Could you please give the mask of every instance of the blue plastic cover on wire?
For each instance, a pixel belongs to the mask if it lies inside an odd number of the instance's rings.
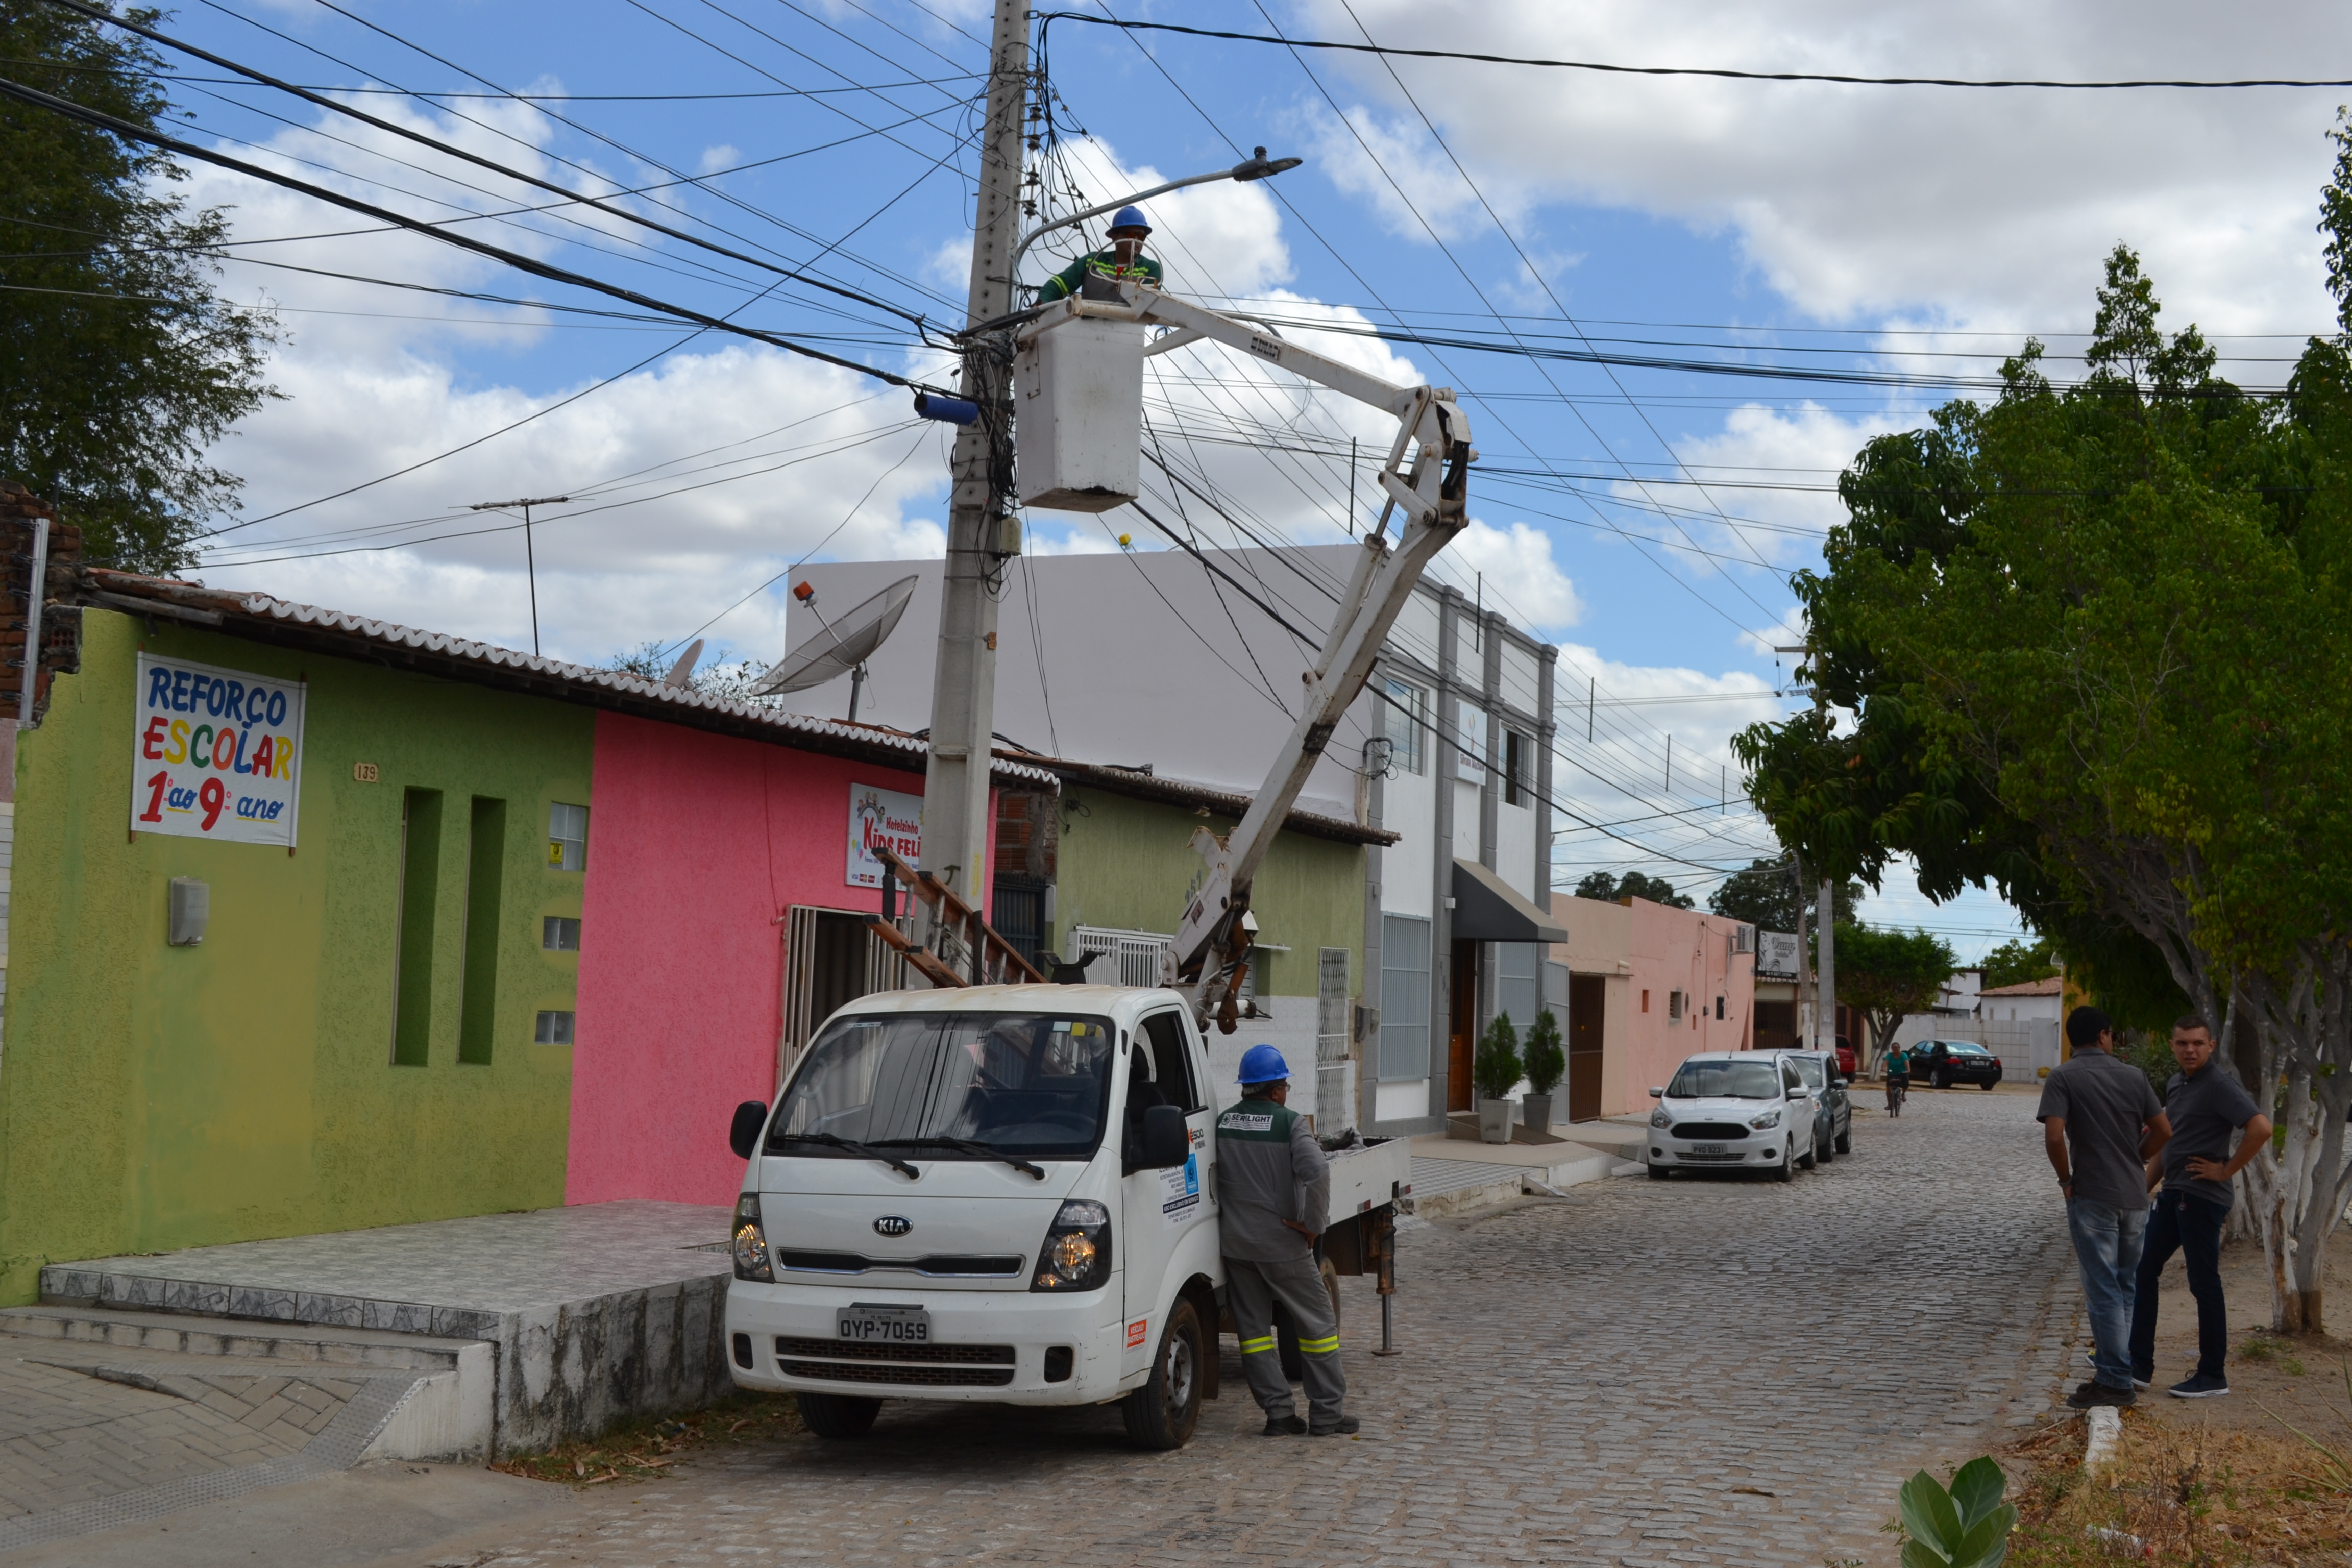
[[[1124,228],[1136,227],[1150,232],[1150,225],[1139,208],[1129,205],[1118,210],[1109,225],[1109,231],[1113,233]]]
[[[1258,1044],[1245,1051],[1241,1061],[1238,1080],[1244,1087],[1288,1079],[1291,1074],[1280,1051],[1270,1044]]]
[[[979,417],[980,410],[977,402],[931,393],[917,392],[914,398],[915,410],[922,417],[964,426],[974,424]]]

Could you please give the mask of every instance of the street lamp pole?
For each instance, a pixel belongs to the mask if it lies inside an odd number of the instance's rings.
[[[1092,206],[1077,213],[1044,223],[1021,238],[1013,250],[1009,274],[1016,279],[1019,263],[1031,245],[1048,233],[1176,189],[1225,180],[1246,183],[1265,178],[1301,165],[1302,160],[1294,156],[1269,160],[1264,146],[1255,148],[1252,158],[1231,167],[1174,180]]]
[[[526,555],[534,657],[541,655],[541,642],[536,604],[535,575],[535,555],[533,547],[531,509],[538,505],[568,503],[569,495],[523,499],[471,504],[469,510],[477,511],[521,508],[524,517],[526,542]]]

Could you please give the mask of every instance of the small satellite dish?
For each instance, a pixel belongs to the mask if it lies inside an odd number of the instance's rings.
[[[703,639],[697,637],[683,652],[664,679],[664,684],[675,688],[684,688],[689,685],[693,670],[705,646]]]
[[[912,599],[919,577],[911,574],[890,584],[831,624],[820,623],[824,630],[769,669],[751,689],[751,696],[771,696],[813,689],[858,668],[893,632]]]

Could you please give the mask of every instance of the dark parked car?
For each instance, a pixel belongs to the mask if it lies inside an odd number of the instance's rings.
[[[1839,1052],[1803,1050],[1775,1053],[1794,1065],[1805,1083],[1813,1092],[1815,1110],[1815,1146],[1819,1163],[1829,1163],[1836,1154],[1851,1154],[1852,1107],[1845,1083],[1852,1073],[1842,1065]]]
[[[1960,1041],[1927,1041],[1912,1047],[1910,1079],[1915,1085],[1924,1084],[1941,1089],[1972,1083],[1989,1091],[2002,1079],[2001,1059],[1980,1044]]]

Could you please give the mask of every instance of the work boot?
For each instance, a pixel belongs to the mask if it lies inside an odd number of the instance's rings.
[[[1267,1437],[1304,1434],[1308,1430],[1307,1422],[1295,1414],[1269,1412],[1262,1435]]]
[[[1360,1430],[1360,1424],[1358,1418],[1350,1415],[1344,1415],[1328,1424],[1317,1424],[1307,1428],[1309,1435],[1318,1436],[1352,1436]]]

